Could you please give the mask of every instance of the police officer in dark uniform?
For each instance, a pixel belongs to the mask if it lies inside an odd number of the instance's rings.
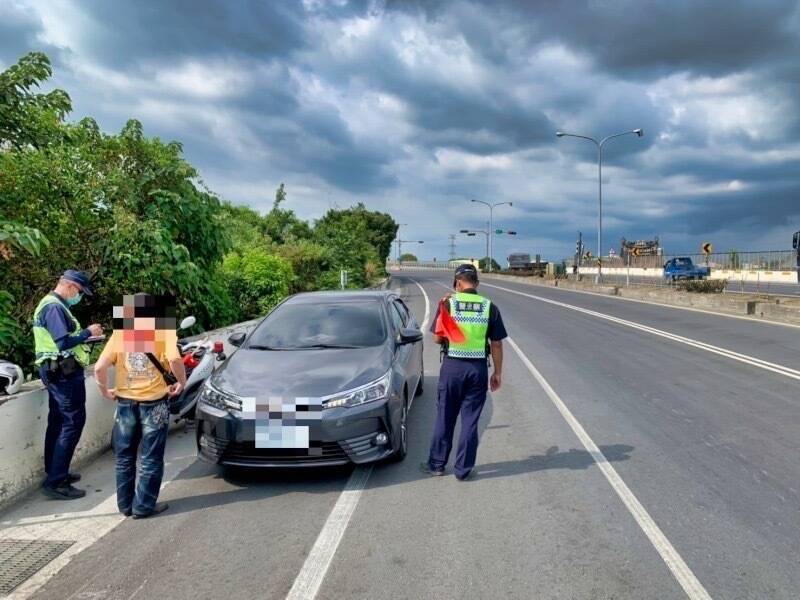
[[[89,361],[89,349],[85,342],[89,337],[102,335],[103,331],[99,324],[93,324],[84,330],[69,309],[79,302],[84,295],[91,296],[90,278],[84,273],[76,270],[66,270],[55,288],[40,301],[33,314],[33,330],[35,345],[35,363],[39,369],[40,377],[48,392],[49,398],[48,422],[45,439],[44,457],[46,476],[42,490],[50,498],[70,500],[83,497],[86,492],[71,485],[80,479],[80,474],[69,472],[69,467],[86,421],[85,403],[86,399],[84,370]]]
[[[438,309],[431,328],[434,341],[443,345],[443,356],[438,386],[437,414],[428,461],[420,465],[421,471],[434,476],[442,476],[452,447],[456,418],[461,415],[461,430],[454,469],[457,480],[466,480],[473,476],[479,439],[478,424],[486,399],[488,389],[495,391],[500,388],[503,359],[502,341],[507,335],[499,310],[490,300],[477,294],[478,272],[472,264],[463,264],[456,269],[454,283],[455,293],[447,296],[445,306],[463,333],[466,340],[458,344],[435,334],[439,314]],[[493,372],[489,378],[488,356],[492,358]]]

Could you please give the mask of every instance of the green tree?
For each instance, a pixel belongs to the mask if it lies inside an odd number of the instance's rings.
[[[410,253],[403,253],[400,257],[400,261],[405,262],[417,262],[418,258],[414,254]]]
[[[740,270],[740,258],[738,253],[735,249],[729,251],[729,256],[730,268],[734,270]]]
[[[309,239],[312,234],[310,226],[306,222],[299,219],[292,210],[281,208],[281,204],[285,202],[287,198],[287,194],[283,182],[277,189],[272,209],[265,217],[265,223],[264,232],[268,236],[277,244],[282,244],[293,239]]]
[[[61,121],[71,110],[71,102],[67,92],[57,89],[45,94],[32,92],[44,81],[52,75],[51,63],[46,55],[40,52],[32,52],[20,58],[18,62],[0,74],[0,146],[5,145],[18,149],[29,147],[41,147],[53,139],[59,131]]]
[[[289,261],[279,256],[269,254],[263,250],[256,248],[249,248],[242,252],[234,251],[225,256],[221,271],[225,279],[230,295],[235,298],[241,309],[241,317],[245,320],[263,316],[289,294],[294,275]]]
[[[488,270],[489,261],[489,257],[484,257],[479,260],[479,269],[484,272]],[[499,264],[496,260],[492,259],[492,271],[498,271],[503,270]]]

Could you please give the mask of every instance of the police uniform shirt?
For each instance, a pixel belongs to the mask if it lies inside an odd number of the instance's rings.
[[[500,341],[508,337],[500,312],[495,303],[493,301],[490,306],[489,321],[487,331],[487,339],[490,341]],[[439,314],[439,309],[437,304],[437,310],[431,322],[430,332],[435,333],[436,324]],[[467,289],[460,293],[469,294],[473,294],[477,295],[477,291],[473,289]],[[483,359],[458,359],[461,360],[485,360]]]
[[[81,331],[74,331],[74,324],[68,313],[64,299],[54,292],[50,293],[60,301],[58,304],[52,303],[43,308],[42,318],[47,329],[60,351],[64,351],[80,344],[90,337],[91,333],[87,328]]]

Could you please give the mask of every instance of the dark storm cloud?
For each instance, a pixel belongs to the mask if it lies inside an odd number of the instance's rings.
[[[55,50],[37,39],[42,30],[42,24],[40,19],[33,11],[17,5],[8,3],[0,5],[0,63],[7,65],[13,64],[24,54],[31,51],[47,51],[52,54]]]
[[[470,226],[483,226],[481,215],[460,210],[466,198],[513,199],[521,208],[513,224],[531,238],[564,239],[568,249],[578,227],[591,228],[596,216],[595,148],[586,141],[554,138],[556,129],[598,137],[642,126],[646,136],[615,139],[606,147],[608,218],[606,240],[663,233],[677,244],[710,231],[728,231],[731,236],[785,225],[800,215],[797,142],[800,131],[800,12],[798,1],[593,0],[552,2],[455,0],[447,2],[407,1],[144,2],[126,3],[92,0],[74,5],[80,17],[55,35],[60,48],[47,48],[81,116],[91,113],[117,130],[128,117],[141,117],[148,132],[183,142],[189,159],[233,190],[289,178],[319,195],[321,188],[354,199],[369,197],[378,209],[403,210],[397,198],[417,199],[420,214],[403,217],[441,234],[439,219],[461,219]],[[44,42],[41,9],[0,6],[0,60],[7,63]],[[447,253],[428,241],[425,248],[441,256]]]
[[[529,22],[529,39],[533,44],[538,40],[557,40],[587,53],[601,68],[634,77],[659,75],[674,70],[685,70],[705,74],[719,74],[744,68],[798,51],[798,7],[794,0],[761,0],[754,2],[735,0],[674,0],[667,2],[660,0],[564,0],[559,2],[499,2],[504,13]],[[496,55],[496,50],[490,41],[477,45],[488,55]],[[443,18],[439,11],[425,13],[432,19]]]
[[[241,55],[264,59],[283,58],[308,42],[303,24],[304,10],[301,2],[264,2],[260,1],[208,2],[199,3],[191,0],[171,0],[152,3],[144,2],[107,2],[103,0],[93,0],[79,5],[80,9],[90,16],[93,22],[93,30],[84,43],[96,60],[121,67],[143,61],[164,62],[181,58],[214,55]]]

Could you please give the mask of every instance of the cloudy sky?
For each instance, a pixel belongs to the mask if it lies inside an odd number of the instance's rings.
[[[224,198],[268,210],[278,183],[286,182],[290,207],[304,218],[315,219],[331,206],[345,207],[357,201],[391,213],[403,226],[402,239],[424,240],[421,257],[447,257],[449,233],[485,226],[489,211],[468,201],[514,202],[495,210],[495,227],[517,229],[517,238],[497,238],[496,258],[518,249],[559,259],[572,253],[578,229],[595,244],[597,216],[596,150],[585,140],[554,137],[557,129],[597,137],[642,127],[645,137],[627,136],[609,142],[604,153],[604,253],[621,239],[661,237],[667,252],[696,251],[702,241],[713,241],[719,250],[790,248],[791,234],[800,223],[800,2],[776,0],[685,2],[681,0],[592,0],[505,2],[452,1],[354,2],[313,0],[242,2],[0,0],[0,69],[34,48],[49,53],[57,73],[52,83],[67,90],[74,101],[74,120],[90,114],[108,131],[118,131],[130,116],[142,120],[147,134],[183,141],[188,159],[199,168],[206,183]],[[480,255],[483,239],[458,236],[458,255]]]

